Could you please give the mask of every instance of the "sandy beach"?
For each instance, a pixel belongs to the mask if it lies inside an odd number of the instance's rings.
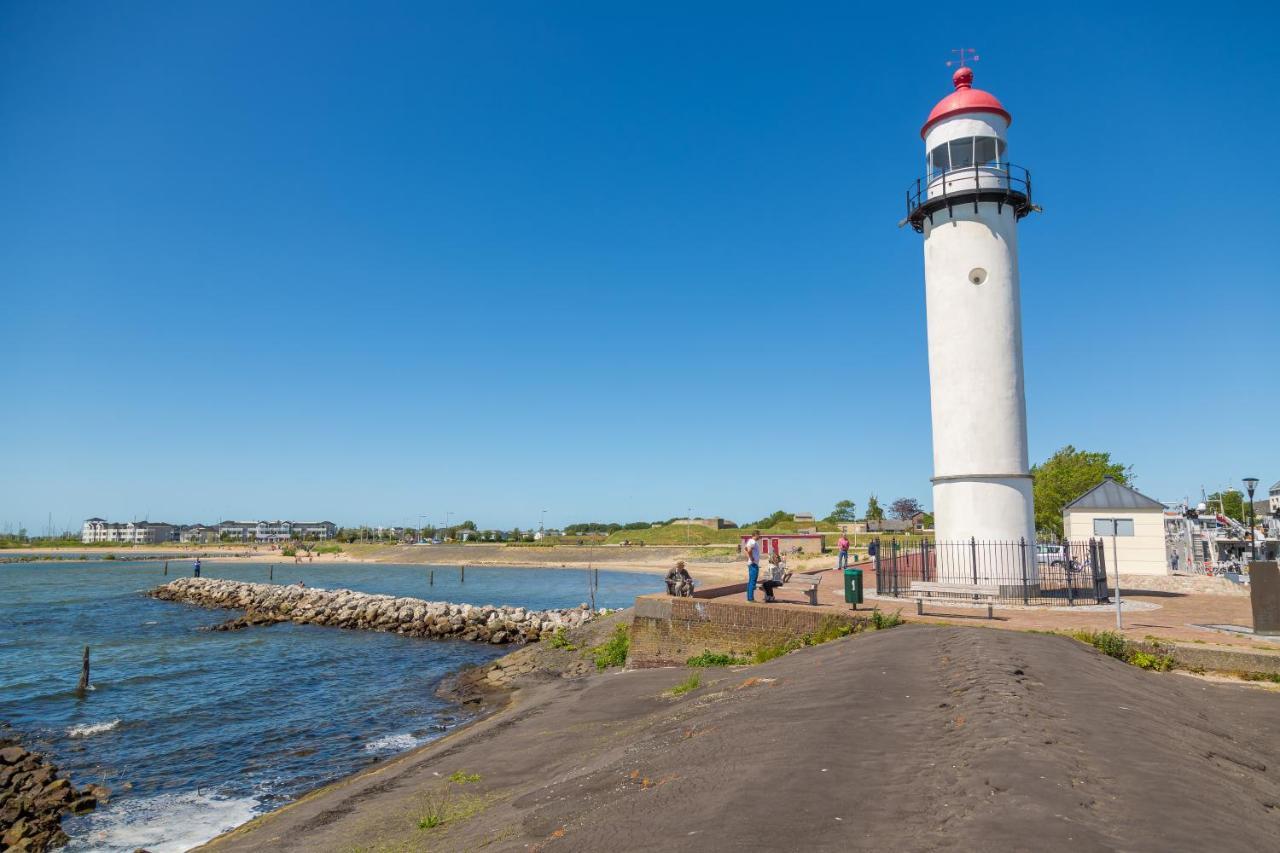
[[[745,566],[732,547],[694,546],[654,546],[634,547],[595,545],[510,546],[494,543],[423,545],[340,544],[340,553],[299,553],[296,558],[283,555],[279,548],[263,545],[195,545],[169,543],[156,545],[114,546],[79,546],[56,549],[7,549],[0,552],[0,559],[66,553],[68,560],[82,555],[113,555],[120,560],[155,559],[218,561],[290,562],[297,559],[305,563],[382,563],[445,566],[527,567],[578,569],[596,568],[622,572],[665,573],[678,560],[685,560],[688,571],[702,585],[715,585],[745,580]],[[791,560],[798,568],[814,568],[834,565],[834,554]]]

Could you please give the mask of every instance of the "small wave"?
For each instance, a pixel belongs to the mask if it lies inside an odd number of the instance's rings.
[[[400,752],[410,750],[426,740],[409,733],[399,733],[385,736],[375,739],[364,744],[364,750],[371,752]]]
[[[103,722],[70,727],[66,731],[66,735],[70,737],[87,737],[110,731],[118,727],[121,723],[121,719],[116,719],[108,722]]]
[[[261,810],[260,802],[252,797],[237,798],[191,792],[113,801],[87,818],[88,827],[77,832],[66,849],[70,851],[131,851],[144,848],[152,853],[178,853],[199,845],[249,820]]]

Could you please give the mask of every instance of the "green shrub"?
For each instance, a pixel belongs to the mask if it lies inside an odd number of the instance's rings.
[[[291,557],[296,556],[298,550],[294,547],[291,546],[283,548],[281,552],[282,556]]]
[[[1164,672],[1174,668],[1176,663],[1170,655],[1161,653],[1157,645],[1155,652],[1148,652],[1135,646],[1120,634],[1114,631],[1092,631],[1082,630],[1070,633],[1073,638],[1093,646],[1104,654],[1143,669]]]
[[[612,667],[620,667],[625,665],[626,660],[629,649],[629,635],[627,627],[623,625],[618,625],[609,639],[604,643],[595,647],[591,650],[596,667],[600,670]]]
[[[1153,654],[1138,650],[1133,650],[1128,657],[1127,662],[1139,668],[1164,672],[1173,668],[1174,662],[1171,656]]]
[[[1129,656],[1129,643],[1123,636],[1113,631],[1102,631],[1098,632],[1083,630],[1073,632],[1069,635],[1076,639],[1093,646],[1104,654],[1122,660],[1127,660]]]
[[[729,654],[716,653],[705,650],[702,654],[689,658],[686,662],[686,666],[697,667],[723,667],[747,664],[749,660]]]
[[[448,781],[458,784],[465,784],[477,782],[481,780],[480,774],[469,774],[460,770],[455,772],[448,777]]]
[[[700,687],[700,673],[695,672],[686,679],[671,689],[669,693],[673,696],[679,696],[697,689]]]
[[[568,640],[565,628],[562,626],[557,628],[547,642],[551,647],[556,648],[563,649],[567,651],[574,651],[578,648]]]
[[[871,613],[871,622],[875,630],[883,630],[903,625],[905,620],[901,616],[901,610],[896,610],[891,614],[887,614],[877,609]]]

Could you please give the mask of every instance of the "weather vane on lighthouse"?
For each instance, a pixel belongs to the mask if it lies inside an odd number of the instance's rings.
[[[1033,210],[1030,174],[1007,159],[1007,133],[1012,117],[996,97],[973,86],[974,48],[959,48],[952,62],[954,90],[936,104],[920,131],[925,143],[926,171],[907,192],[907,216],[902,222],[923,235],[934,466],[933,493],[937,543],[972,543],[972,548],[937,549],[937,580],[963,584],[991,584],[1000,571],[987,550],[978,558],[976,542],[1001,543],[1000,558],[1020,567],[1028,597],[1038,585],[1032,479],[1029,471],[1022,345],[1017,223]]]

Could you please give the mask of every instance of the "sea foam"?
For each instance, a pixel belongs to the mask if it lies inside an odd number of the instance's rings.
[[[424,742],[425,738],[420,738],[408,733],[401,733],[380,737],[364,744],[364,750],[372,752],[402,752],[413,748]]]
[[[66,850],[81,853],[85,851],[132,851],[144,848],[152,853],[179,853],[201,844],[249,820],[262,809],[258,800],[251,797],[235,798],[189,792],[113,801],[88,817],[88,827],[78,830]]]
[[[70,737],[88,737],[110,731],[118,727],[121,723],[121,719],[117,719],[110,721],[69,727],[66,731],[66,735]]]

